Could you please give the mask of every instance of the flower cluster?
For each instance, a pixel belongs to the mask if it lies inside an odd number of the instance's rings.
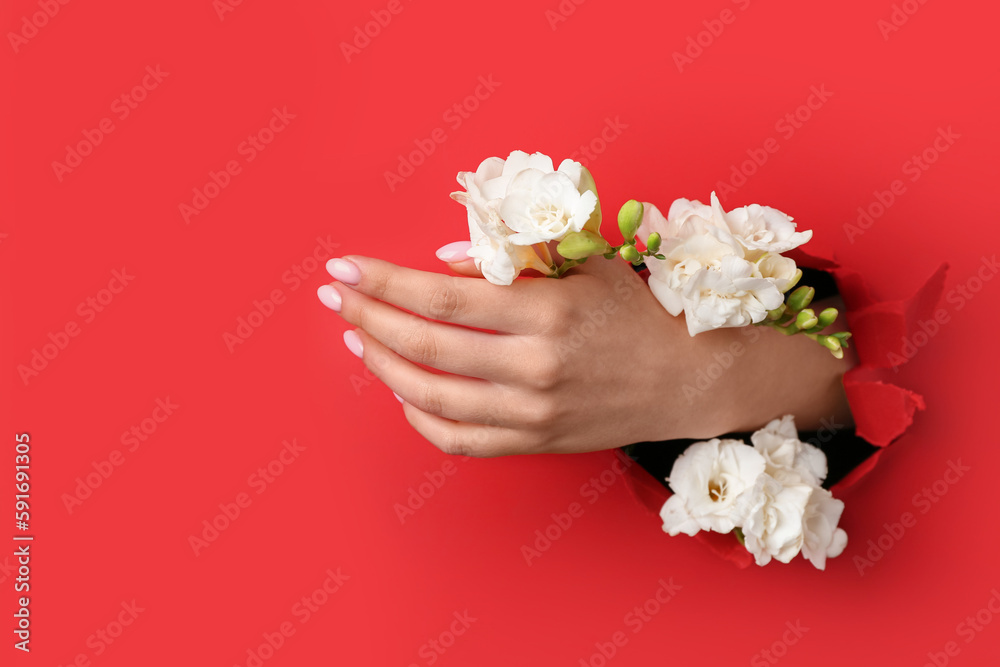
[[[808,307],[814,292],[804,285],[786,297],[802,275],[794,260],[782,254],[811,240],[812,231],[798,231],[791,217],[773,208],[754,204],[726,212],[713,191],[710,205],[684,199],[674,201],[665,218],[655,205],[630,200],[621,207],[617,221],[625,243],[613,245],[600,234],[601,208],[593,177],[580,163],[566,159],[554,170],[552,160],[544,154],[515,151],[505,160],[494,156],[482,162],[476,172],[459,172],[458,181],[465,189],[450,195],[466,206],[472,247],[468,252],[485,278],[494,284],[509,285],[524,269],[532,269],[545,276],[558,277],[594,256],[620,257],[636,266],[646,263],[650,273],[648,284],[655,297],[674,317],[684,313],[690,336],[713,329],[758,324],[770,326],[788,335],[802,333],[826,347],[835,357],[842,358],[850,333],[823,334],[824,329],[836,320],[839,312],[831,307],[817,313]],[[556,244],[557,262],[548,244]],[[636,247],[637,240],[645,245],[644,251]]]
[[[752,447],[741,441],[714,439],[693,444],[674,462],[668,481],[674,493],[661,508],[663,530],[672,536],[682,533],[692,536],[702,530],[724,533],[735,532],[760,566],[774,559],[786,563],[800,552],[818,569],[825,569],[826,559],[838,556],[846,546],[846,532],[837,526],[845,505],[820,486],[827,474],[826,457],[820,449],[799,440],[792,415],[774,420],[751,436]]]
[[[710,205],[681,198],[673,202],[665,218],[654,205],[646,204],[638,236],[648,243],[649,234],[658,233],[663,240],[659,253],[665,257],[662,261],[648,263],[650,289],[664,307],[674,316],[684,312],[690,335],[721,327],[738,327],[762,322],[770,311],[779,308],[784,300],[784,294],[799,278],[795,261],[780,255],[810,240],[812,231],[798,232],[790,217],[775,209],[755,204],[725,212],[713,191]]]

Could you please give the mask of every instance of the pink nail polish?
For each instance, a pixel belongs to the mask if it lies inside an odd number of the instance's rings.
[[[342,299],[340,295],[334,287],[330,285],[323,285],[318,288],[317,293],[318,298],[325,306],[338,313],[341,311],[342,303]]]
[[[343,339],[346,346],[353,354],[359,358],[363,358],[363,343],[355,330],[347,330],[343,335]]]
[[[339,258],[334,258],[327,261],[326,268],[330,275],[337,280],[350,285],[357,285],[361,279],[360,271],[357,266],[345,259]]]
[[[458,241],[443,246],[436,251],[436,255],[441,261],[448,262],[458,262],[469,258],[467,252],[471,247],[471,242],[467,241]]]
[[[393,392],[393,394],[397,400],[401,403],[404,403],[404,399],[399,395],[395,392]]]

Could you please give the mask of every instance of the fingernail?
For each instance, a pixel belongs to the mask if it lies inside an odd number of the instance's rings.
[[[359,358],[362,358],[363,354],[363,343],[355,330],[348,330],[343,335],[343,339],[346,346],[353,354]]]
[[[330,285],[323,285],[318,288],[317,293],[318,298],[325,306],[338,313],[341,311],[342,299],[340,295],[334,287]]]
[[[404,399],[399,395],[395,392],[393,392],[393,394],[397,400],[401,403],[405,402],[404,401]]]
[[[333,278],[350,285],[357,285],[361,279],[360,271],[357,266],[347,260],[340,258],[333,258],[328,261],[326,265],[326,269]]]
[[[443,246],[436,251],[436,255],[441,261],[448,262],[458,262],[469,258],[467,252],[471,247],[471,241],[457,241]]]

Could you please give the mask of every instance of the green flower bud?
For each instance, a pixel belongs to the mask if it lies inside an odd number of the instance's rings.
[[[634,263],[640,261],[642,259],[640,254],[634,245],[627,244],[622,246],[619,252],[620,256],[627,261]]]
[[[837,308],[826,308],[819,314],[818,318],[819,322],[818,326],[823,327],[828,326],[834,322],[839,314]]]
[[[597,234],[586,230],[578,232],[569,232],[557,246],[557,251],[563,258],[574,260],[584,259],[590,256],[608,253],[611,248],[607,241]]]
[[[816,340],[826,347],[836,359],[842,359],[844,355],[843,347],[840,338],[830,335],[832,336],[818,336]]]
[[[807,308],[798,313],[795,324],[800,329],[809,329],[813,327],[819,322],[813,310]]]
[[[796,269],[796,272],[794,276],[786,287],[784,291],[786,293],[792,289],[798,283],[802,276],[802,272],[801,269]]]
[[[817,336],[817,341],[833,352],[841,351],[842,347],[840,339],[835,336]]]
[[[654,255],[659,249],[661,245],[662,241],[661,235],[655,232],[650,234],[646,242],[648,252]]]
[[[805,286],[801,286],[789,295],[786,300],[787,307],[791,310],[795,311],[799,311],[808,306],[811,302],[815,295],[815,290],[811,287]]]
[[[621,208],[618,215],[618,220],[619,228],[624,238],[627,242],[631,242],[635,239],[635,234],[641,223],[643,215],[643,205],[638,201],[633,199],[625,203]]]

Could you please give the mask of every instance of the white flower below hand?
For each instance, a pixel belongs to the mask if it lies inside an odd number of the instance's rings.
[[[754,557],[758,565],[765,565],[773,559],[786,563],[801,552],[817,569],[825,569],[826,559],[840,555],[846,546],[847,532],[837,527],[845,504],[819,485],[827,476],[827,461],[821,449],[799,440],[792,415],[771,421],[751,436],[753,447],[740,441],[715,439],[690,445],[675,462],[668,480],[674,494],[667,499],[660,511],[664,531],[673,536],[682,533],[693,536],[702,530],[725,532],[740,529],[744,546]]]
[[[737,513],[741,520],[745,547],[753,554],[758,565],[765,565],[773,558],[786,564],[801,550],[803,543],[803,522],[808,502],[815,488],[802,483],[785,485],[765,473],[758,478],[752,489],[742,496],[737,504]]]
[[[767,465],[766,472],[782,483],[799,481],[814,486],[819,486],[827,477],[827,462],[825,454],[817,447],[799,440],[793,416],[787,415],[782,418],[773,420],[752,435],[751,440],[755,449],[764,457]]]
[[[806,558],[818,569],[824,570],[827,558],[839,556],[847,545],[847,533],[841,528],[837,527],[844,508],[844,502],[835,498],[827,489],[815,488],[806,509],[803,524],[804,541],[802,547],[802,555]]]
[[[725,533],[730,532],[736,525],[733,519],[736,500],[746,489],[750,488],[764,471],[765,461],[760,454],[740,441],[713,439],[691,445],[674,463],[669,479],[670,486],[674,492],[662,508],[663,530],[671,535],[682,533],[693,535],[701,529]]]

